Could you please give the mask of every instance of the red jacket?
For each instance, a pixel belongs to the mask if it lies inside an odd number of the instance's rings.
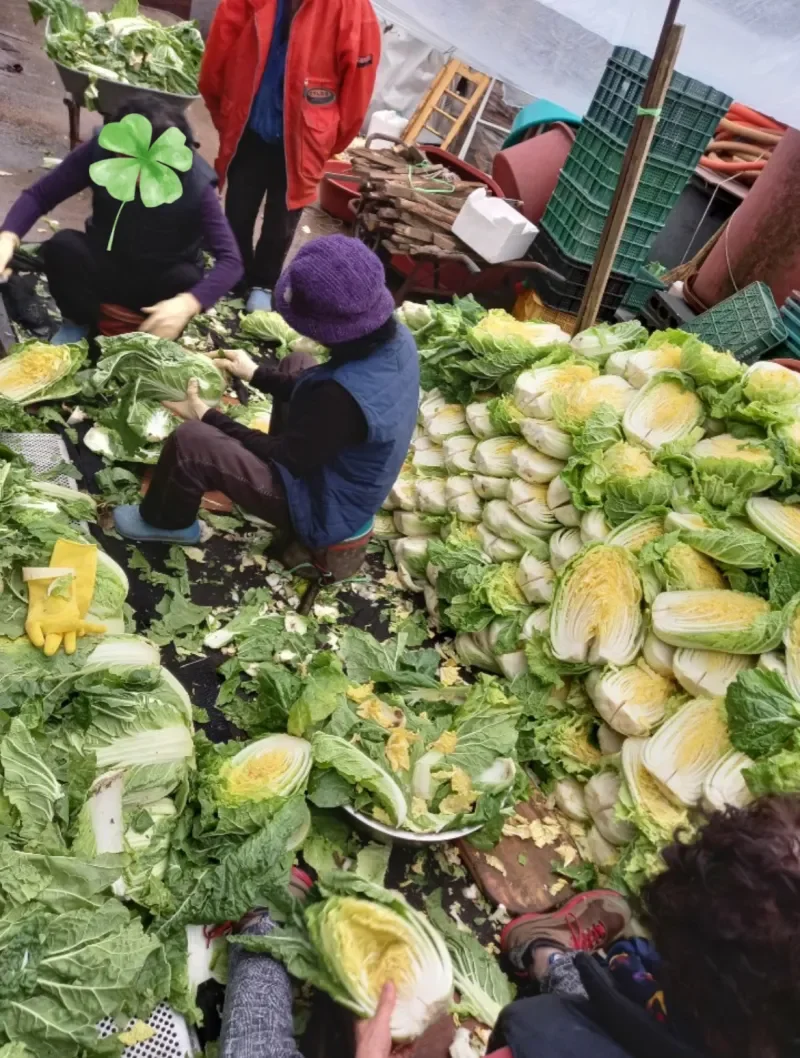
[[[381,30],[369,0],[302,0],[291,24],[285,75],[284,106],[285,146],[288,178],[287,207],[294,210],[314,202],[326,161],[346,148],[359,132],[371,100],[380,54]],[[221,0],[210,29],[198,85],[221,139],[216,168],[221,186],[248,121],[253,101],[264,72],[276,16],[277,0]]]

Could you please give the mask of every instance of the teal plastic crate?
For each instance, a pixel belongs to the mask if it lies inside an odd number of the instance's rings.
[[[786,345],[790,351],[789,355],[800,359],[800,292],[794,292],[784,304],[781,310],[781,317],[787,330]]]
[[[751,284],[693,320],[683,325],[682,329],[695,335],[716,348],[730,351],[742,362],[753,363],[787,340],[788,330],[776,305],[770,288],[763,281]]]
[[[732,101],[731,97],[703,83],[676,72],[672,78],[655,132],[651,153],[662,160],[676,162],[685,167],[694,168],[715,132],[720,119],[727,111]],[[633,49],[616,46],[607,64],[599,86],[587,112],[587,117],[623,144],[630,139],[651,67],[651,58]]]
[[[631,284],[623,300],[623,307],[637,312],[644,308],[653,292],[657,290],[667,290],[666,286],[659,277],[648,271],[646,267],[641,267],[637,277]]]
[[[562,192],[551,196],[540,225],[554,241],[562,253],[582,264],[591,265],[596,255],[609,210],[590,201],[577,190],[567,195],[562,187]],[[663,225],[631,216],[626,225],[613,266],[613,271],[635,279],[641,266],[646,260],[651,244]]]
[[[554,193],[563,193],[575,188],[600,207],[610,207],[624,159],[626,147],[589,120],[584,120],[563,169]],[[632,216],[655,223],[664,223],[695,169],[664,161],[651,155],[644,168],[631,211]]]

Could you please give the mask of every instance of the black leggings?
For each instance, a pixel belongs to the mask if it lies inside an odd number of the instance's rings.
[[[43,244],[41,250],[51,293],[63,317],[80,324],[93,326],[99,318],[101,303],[117,304],[136,311],[189,290],[201,280],[203,271],[199,258],[196,262],[182,262],[158,269],[149,261],[138,266],[96,247],[86,234],[78,231],[66,229],[55,234]]]
[[[226,215],[239,246],[245,268],[245,285],[273,289],[279,277],[284,259],[292,240],[301,212],[288,210],[286,203],[287,177],[283,143],[266,143],[251,129],[246,128],[229,169],[225,207]],[[254,234],[259,212],[266,196],[261,233],[254,250]]]

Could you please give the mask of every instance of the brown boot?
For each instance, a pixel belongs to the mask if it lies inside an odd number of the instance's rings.
[[[506,925],[501,935],[501,948],[518,971],[527,971],[536,947],[546,946],[565,951],[582,951],[590,953],[608,946],[626,931],[632,914],[627,903],[619,893],[611,890],[595,890],[579,894],[557,911],[542,914],[530,913],[517,917]]]

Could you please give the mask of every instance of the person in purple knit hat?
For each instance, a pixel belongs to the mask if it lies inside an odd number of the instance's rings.
[[[204,492],[219,490],[241,507],[289,534],[322,561],[328,549],[369,538],[374,517],[388,494],[407,455],[416,420],[419,388],[418,353],[411,333],[395,319],[393,298],[386,286],[383,267],[377,256],[355,239],[336,234],[310,243],[293,260],[275,287],[276,307],[293,329],[329,348],[331,358],[321,366],[307,354],[295,352],[278,362],[270,359],[258,364],[241,350],[225,350],[216,361],[221,369],[274,397],[269,435],[249,428],[208,406],[199,398],[196,384],[190,383],[185,401],[166,405],[185,420],[166,442],[142,505],[119,506],[114,513],[117,530],[128,539],[192,543],[200,541],[199,506]]]

